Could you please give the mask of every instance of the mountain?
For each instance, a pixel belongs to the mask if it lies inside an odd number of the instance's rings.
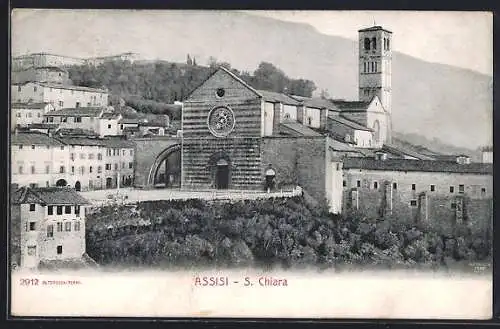
[[[139,53],[146,59],[164,59],[175,62],[184,62],[188,53],[200,64],[206,64],[210,55],[228,63],[240,70],[254,71],[261,61],[271,62],[284,71],[289,77],[313,80],[320,90],[326,88],[332,98],[357,99],[358,53],[356,41],[340,37],[322,34],[307,24],[288,22],[237,12],[205,12],[195,11],[188,14],[177,12],[160,15],[150,11],[148,15],[134,15],[132,11],[110,12],[105,15],[89,15],[48,13],[26,16],[22,24],[14,25],[12,35],[13,48],[18,52],[44,51],[82,57],[105,55],[130,51]],[[447,65],[428,62],[394,51],[392,72],[393,104],[393,127],[395,131],[424,136],[430,140],[437,138],[447,144],[473,149],[486,144],[492,144],[492,77],[464,69]],[[394,44],[399,36],[394,30]]]

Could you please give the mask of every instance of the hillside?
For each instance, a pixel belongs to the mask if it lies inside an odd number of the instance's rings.
[[[357,99],[357,41],[339,37],[321,34],[309,25],[287,22],[240,13],[198,12],[188,14],[172,13],[167,16],[153,14],[141,17],[119,12],[119,23],[114,23],[113,15],[101,16],[57,16],[63,26],[69,26],[74,28],[47,31],[47,35],[40,33],[31,33],[30,28],[35,29],[46,21],[56,19],[50,15],[29,16],[17,30],[27,29],[25,34],[34,36],[22,41],[33,49],[37,46],[43,50],[83,57],[130,51],[139,53],[146,59],[160,58],[175,62],[185,62],[187,52],[195,57],[199,65],[207,64],[209,57],[213,56],[222,61],[231,63],[232,67],[251,72],[263,61],[273,63],[293,78],[302,78],[315,81],[318,92],[325,88],[333,98]],[[474,149],[480,146],[492,143],[492,77],[456,67],[427,62],[396,52],[393,55],[393,127],[396,131],[421,135],[431,139],[438,138],[448,144]],[[73,32],[78,34],[78,42],[62,42]],[[397,44],[398,34],[394,30],[394,44]],[[85,25],[85,34],[77,33]],[[83,49],[81,44],[94,45]]]

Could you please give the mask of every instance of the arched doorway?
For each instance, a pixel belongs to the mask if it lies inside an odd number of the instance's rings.
[[[58,181],[57,179],[56,186],[57,187],[66,187],[68,185],[66,180],[64,179],[59,179]]]
[[[111,177],[107,177],[109,178],[106,178],[106,188],[108,188],[108,189],[113,187],[113,179]]]
[[[219,159],[216,164],[215,177],[215,187],[218,189],[227,189],[229,186],[229,162],[224,159]]]
[[[79,192],[80,190],[81,192],[81,184],[78,180],[75,184],[75,190]]]

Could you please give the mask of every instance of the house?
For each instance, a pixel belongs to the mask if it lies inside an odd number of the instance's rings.
[[[349,143],[353,143],[354,147],[367,148],[371,148],[374,146],[373,139],[373,130],[367,127],[343,117],[342,115],[329,115],[327,121],[327,130],[342,138],[345,142]]]
[[[138,125],[142,135],[156,135],[161,136],[165,135],[165,131],[169,128],[170,124],[170,119],[168,115],[147,115],[146,118],[139,120]]]
[[[77,129],[92,130],[90,131],[100,132],[101,125],[100,120],[106,109],[102,107],[80,107],[78,108],[65,108],[49,112],[45,114],[45,122],[50,123],[58,124],[60,128]]]
[[[36,268],[44,261],[50,261],[81,260],[85,253],[86,248],[85,239],[85,207],[90,203],[71,188],[47,187],[38,188],[22,187],[13,192],[11,196],[11,227],[13,254],[14,262],[23,268]]]
[[[482,150],[482,162],[485,163],[493,163],[493,147],[491,146],[487,146],[489,147],[484,147]]]
[[[67,70],[61,67],[53,66],[44,66],[40,67],[31,67],[16,71],[13,70],[11,74],[11,83],[18,84],[24,83],[32,81],[63,84],[68,84],[72,81],[69,78],[69,74]]]
[[[44,102],[40,103],[13,103],[11,106],[11,130],[21,127],[26,127],[32,124],[41,124],[44,120],[44,114],[55,109],[50,103]]]
[[[46,102],[51,103],[55,109],[87,107],[99,107],[108,105],[108,91],[105,89],[100,89],[49,82],[43,82],[31,81],[23,83],[15,83],[11,85],[11,98],[12,102],[21,103],[36,102],[34,103]]]
[[[122,114],[108,113],[102,113],[99,118],[98,129],[98,133],[101,137],[108,136],[117,136],[123,134],[120,124],[122,118]]]

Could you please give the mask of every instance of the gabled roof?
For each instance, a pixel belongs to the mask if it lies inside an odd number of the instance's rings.
[[[50,137],[46,134],[40,132],[32,131],[27,132],[20,132],[11,134],[10,143],[12,145],[42,145],[53,146],[57,147],[60,146],[64,146],[64,144],[54,138]]]
[[[275,103],[281,103],[287,105],[292,105],[297,106],[301,105],[301,102],[287,95],[280,93],[270,91],[262,90],[257,90],[257,91],[263,99],[265,101]]]
[[[22,187],[12,193],[11,202],[14,204],[23,204],[32,203],[46,205],[84,205],[89,204],[89,201],[84,198],[72,188],[58,187],[48,187],[38,188]]]
[[[104,110],[104,108],[102,107],[80,107],[76,108],[64,108],[59,110],[51,111],[46,113],[45,116],[63,116],[84,117],[82,116],[89,117],[99,117]]]
[[[328,138],[328,148],[334,151],[345,152],[360,153],[358,150],[347,143],[344,143],[340,141],[336,140],[332,138]]]
[[[373,170],[396,171],[436,172],[464,173],[477,174],[487,174],[492,175],[493,171],[493,167],[492,164],[475,163],[465,164],[459,164],[455,162],[428,160],[418,160],[396,159],[377,160],[372,158],[346,158],[344,161],[343,168],[348,169],[362,169]]]
[[[280,123],[280,132],[282,132],[286,134],[288,133],[294,136],[299,137],[321,137],[322,135],[310,128],[299,123],[293,122],[288,122],[284,123]]]
[[[44,109],[47,105],[51,104],[47,102],[41,102],[39,103],[13,103],[11,104],[11,108],[20,109]]]
[[[372,129],[364,126],[356,122],[347,119],[341,116],[328,116],[328,120],[330,121],[334,121],[338,123],[348,127],[355,130],[369,131],[371,132],[374,130]]]

